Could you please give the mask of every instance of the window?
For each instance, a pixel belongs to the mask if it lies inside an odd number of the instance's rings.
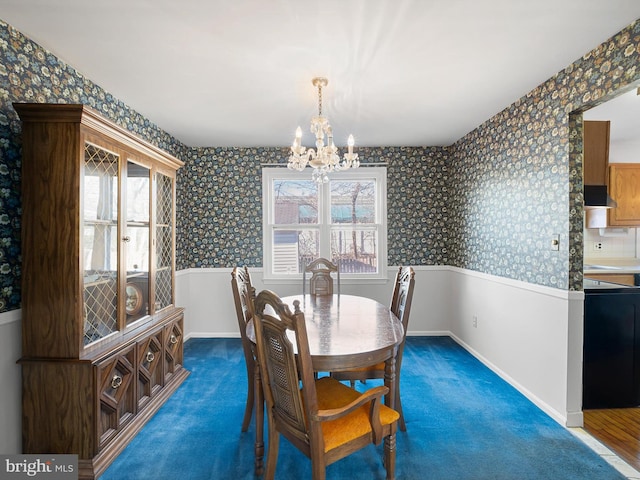
[[[368,167],[331,174],[328,183],[318,184],[311,180],[311,169],[300,172],[276,168],[263,168],[264,277],[270,279],[299,278],[305,265],[318,257],[324,257],[340,264],[341,278],[386,278],[386,168]]]

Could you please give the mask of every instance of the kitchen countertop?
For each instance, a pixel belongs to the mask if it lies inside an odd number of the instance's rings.
[[[636,258],[593,258],[591,259],[585,258],[583,264],[583,274],[590,274],[604,273],[609,274],[633,274],[640,273],[640,259]]]
[[[594,291],[605,291],[613,293],[630,293],[639,291],[640,289],[639,287],[632,286],[630,285],[618,284],[606,281],[595,280],[593,279],[585,278],[583,282],[583,288],[585,292]]]

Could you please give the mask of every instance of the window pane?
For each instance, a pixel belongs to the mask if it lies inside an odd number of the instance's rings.
[[[347,228],[340,228],[331,230],[331,246],[332,260],[340,263],[340,273],[378,273],[377,247],[378,239],[376,230],[367,230]]]
[[[386,172],[384,168],[372,167],[330,175],[327,183],[317,184],[311,179],[309,169],[299,172],[273,168],[263,168],[262,180],[264,235],[264,258],[265,278],[300,278],[305,266],[311,261],[323,256],[342,265],[341,270],[348,277],[384,278],[386,271]]]
[[[318,224],[318,186],[314,181],[296,180],[276,180],[273,182],[274,214],[274,224]]]
[[[331,222],[334,224],[338,223],[342,224],[346,223],[355,224],[374,224],[376,219],[375,210],[375,181],[371,180],[366,180],[362,181],[331,181]]]
[[[319,256],[319,251],[320,240],[319,231],[315,230],[275,230],[273,240],[273,273],[282,274],[290,274],[294,275],[302,273],[303,266],[305,266],[312,260]]]

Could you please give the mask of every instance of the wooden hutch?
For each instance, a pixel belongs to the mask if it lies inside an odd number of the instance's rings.
[[[24,453],[78,454],[79,478],[98,477],[189,374],[183,367],[183,309],[175,306],[175,231],[176,171],[184,163],[105,119],[84,105],[54,104],[13,104],[22,121],[22,359],[22,425]]]

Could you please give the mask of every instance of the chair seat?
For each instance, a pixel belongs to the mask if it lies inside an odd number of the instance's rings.
[[[371,432],[371,425],[369,421],[369,404],[365,404],[344,417],[321,423],[325,446],[325,453]],[[360,397],[361,393],[349,387],[330,377],[324,377],[316,381],[316,387],[319,410],[330,409],[341,407]],[[384,405],[380,405],[380,419],[383,426],[389,425],[399,419],[399,413]]]

